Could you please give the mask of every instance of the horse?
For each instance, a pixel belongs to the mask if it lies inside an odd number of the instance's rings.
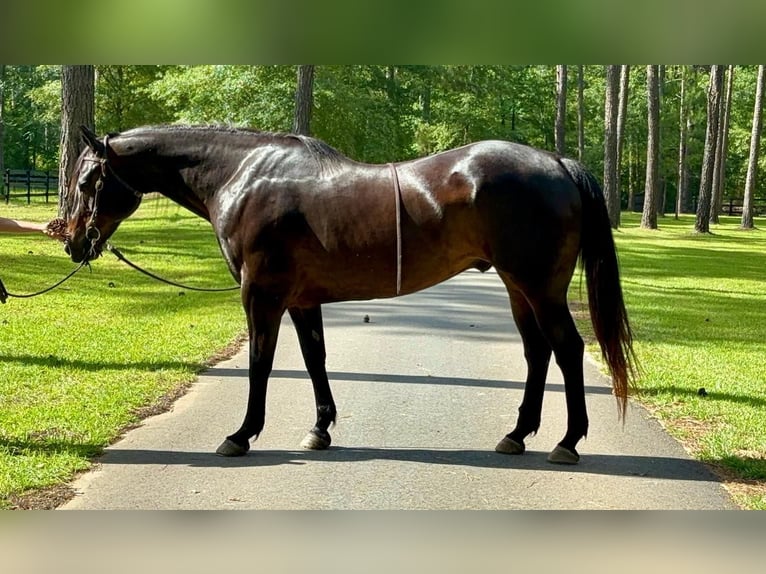
[[[581,459],[575,447],[589,430],[583,378],[584,344],[567,305],[567,292],[579,259],[586,279],[590,319],[610,376],[620,418],[624,418],[629,388],[635,379],[633,339],[621,287],[617,255],[603,193],[595,177],[579,162],[535,148],[506,141],[481,141],[414,160],[375,165],[351,160],[324,142],[307,136],[214,126],[173,126],[143,126],[100,138],[86,127],[80,128],[85,145],[60,202],[60,214],[67,226],[65,249],[75,263],[97,259],[117,227],[139,207],[144,194],[156,191],[210,222],[230,272],[239,285],[247,321],[249,348],[249,391],[244,422],[215,451],[225,457],[245,455],[264,427],[266,395],[281,319],[287,310],[295,328],[316,401],[316,423],[300,444],[307,449],[327,449],[332,442],[328,429],[335,423],[337,411],[328,380],[321,305],[332,302],[386,298],[409,294],[440,283],[470,268],[495,269],[507,289],[512,316],[522,337],[527,370],[524,392],[514,429],[502,438],[494,450],[504,454],[523,454],[527,437],[539,429],[546,376],[552,354],[564,377],[567,417],[566,434],[547,456],[552,463],[575,464]]]

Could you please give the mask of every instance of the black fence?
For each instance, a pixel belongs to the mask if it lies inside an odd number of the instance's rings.
[[[3,175],[1,191],[6,203],[9,203],[12,197],[26,197],[27,203],[31,203],[32,197],[44,197],[47,204],[51,198],[56,201],[58,197],[58,173],[49,171],[21,170],[6,169]]]
[[[742,215],[743,209],[743,199],[727,199],[725,198],[722,203],[721,214],[730,215]],[[766,214],[766,200],[753,199],[752,204],[754,217]]]
[[[722,201],[721,208],[718,215],[728,215],[741,216],[743,208],[743,199],[724,197]],[[766,215],[766,199],[761,199],[755,198],[752,203],[753,207],[753,216],[759,216]],[[635,194],[631,211],[640,213],[643,211],[644,197],[644,193],[639,194]],[[683,213],[696,213],[698,196],[691,196],[691,207]],[[665,214],[673,214],[676,206],[668,201],[665,206]]]

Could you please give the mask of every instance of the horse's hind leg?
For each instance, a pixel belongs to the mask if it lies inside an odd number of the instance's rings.
[[[300,309],[292,308],[288,310],[292,319],[298,335],[300,345],[306,366],[313,384],[317,414],[316,424],[303,440],[301,446],[305,448],[317,450],[326,449],[331,443],[331,439],[328,429],[331,424],[335,423],[336,415],[336,408],[332,395],[325,366],[326,354],[321,309],[320,305],[309,309]]]
[[[524,439],[529,435],[537,432],[540,426],[544,389],[552,350],[550,345],[540,330],[532,308],[522,293],[514,287],[506,274],[499,272],[506,286],[510,297],[513,316],[522,338],[527,366],[527,375],[523,400],[518,410],[519,413],[515,428],[498,443],[495,451],[508,454],[521,454],[525,451]]]
[[[539,325],[542,332],[552,347],[556,361],[563,374],[568,418],[566,434],[549,456],[548,460],[555,463],[574,464],[579,461],[579,455],[575,448],[580,439],[587,435],[588,421],[585,399],[583,369],[584,343],[576,328],[575,324],[567,305],[565,295],[564,297],[540,299],[531,302]]]

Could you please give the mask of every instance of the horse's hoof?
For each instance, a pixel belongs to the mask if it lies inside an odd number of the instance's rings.
[[[579,455],[576,451],[568,449],[559,445],[557,445],[547,458],[548,462],[556,464],[564,464],[573,465],[578,463],[580,459]]]
[[[299,445],[304,449],[317,450],[323,450],[328,448],[331,443],[331,439],[329,433],[324,438],[313,432],[309,432]]]
[[[495,448],[495,452],[506,454],[523,454],[525,450],[525,445],[514,440],[506,436],[499,442]]]
[[[246,448],[241,446],[229,439],[227,439],[216,449],[216,454],[227,457],[233,457],[242,456],[246,454],[249,450],[249,444]]]

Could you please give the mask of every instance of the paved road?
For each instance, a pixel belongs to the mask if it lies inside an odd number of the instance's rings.
[[[340,414],[329,451],[303,451],[297,446],[313,423],[313,396],[289,319],[283,325],[268,396],[266,428],[246,458],[226,459],[212,454],[224,436],[237,428],[243,416],[247,384],[245,351],[207,371],[170,412],[152,418],[108,449],[96,468],[73,484],[78,494],[63,508],[72,509],[722,509],[735,507],[723,488],[704,466],[694,461],[641,408],[631,404],[625,426],[617,421],[616,406],[605,378],[586,360],[586,386],[591,424],[588,439],[580,442],[581,463],[573,468],[547,464],[546,455],[564,433],[565,423],[563,385],[558,367],[551,366],[540,434],[527,440],[527,453],[521,457],[496,454],[493,446],[512,427],[521,397],[525,372],[521,342],[513,324],[503,286],[495,274],[470,271],[446,283],[420,293],[393,300],[336,304],[325,307],[328,368]]]

